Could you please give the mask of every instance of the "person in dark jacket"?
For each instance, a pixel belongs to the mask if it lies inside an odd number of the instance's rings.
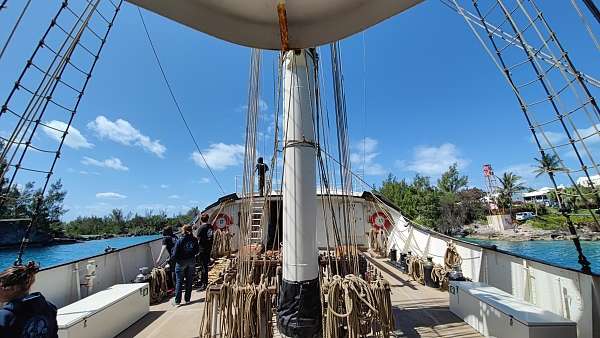
[[[198,241],[192,234],[192,225],[184,225],[182,228],[183,236],[178,239],[174,247],[172,257],[176,264],[175,267],[176,281],[174,305],[179,306],[181,302],[183,282],[185,278],[185,295],[184,299],[187,304],[191,299],[191,293],[195,270],[195,258],[199,251]]]
[[[27,265],[23,265],[11,267],[0,273],[0,303],[5,303],[0,310],[0,337],[23,338],[58,338],[58,327],[56,318],[57,310],[53,304],[47,301],[41,293],[37,292],[29,294],[31,286],[35,280],[35,275],[39,268],[35,263],[31,262]]]
[[[175,263],[173,259],[173,250],[178,238],[173,232],[173,228],[170,226],[166,226],[162,232],[163,237],[161,250],[157,259],[156,260],[156,264],[159,265],[165,251],[168,253],[168,260],[170,276],[174,286],[176,281],[175,272]]]
[[[264,196],[265,178],[266,173],[269,169],[268,165],[263,162],[263,158],[259,157],[257,160],[256,171],[258,173],[259,187],[259,192],[260,196]]]
[[[205,290],[208,285],[208,274],[210,258],[212,250],[213,240],[214,234],[211,223],[208,223],[209,219],[209,214],[202,214],[200,219],[202,223],[198,228],[197,232],[197,236],[199,244],[199,258],[202,268],[202,272],[200,280],[200,291]]]

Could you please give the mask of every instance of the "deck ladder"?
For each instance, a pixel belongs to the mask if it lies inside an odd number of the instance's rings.
[[[264,220],[264,209],[265,201],[264,197],[252,198],[250,212],[251,212],[250,219],[251,220],[250,225],[248,240],[249,244],[261,244],[263,239],[263,229],[262,225]]]

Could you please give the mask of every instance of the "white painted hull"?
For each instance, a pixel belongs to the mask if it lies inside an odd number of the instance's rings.
[[[388,246],[402,252],[410,251],[418,256],[432,256],[435,263],[442,263],[448,242],[452,241],[463,259],[462,270],[465,276],[475,281],[487,283],[516,297],[531,303],[542,309],[552,312],[577,323],[578,338],[600,338],[600,277],[584,274],[571,269],[563,268],[521,257],[508,253],[457,240],[429,230],[410,225],[404,220],[399,212],[390,206],[388,210],[393,217],[396,225],[390,232]],[[160,250],[161,240],[159,239],[114,252],[94,257],[97,268],[96,278],[91,294],[116,284],[130,282],[137,275],[139,266],[152,266]],[[43,292],[45,296],[59,307],[78,301],[78,293],[84,298],[89,290],[84,286],[78,287],[79,283],[85,283],[85,269],[88,259],[76,261],[40,271],[32,290]],[[370,226],[367,222],[369,216],[376,212],[373,203],[368,202],[358,194],[350,198],[354,211],[352,227],[356,229],[356,242],[360,245],[367,246]],[[323,224],[331,224],[331,210],[323,210],[322,199],[320,195],[317,199],[317,243],[320,248],[327,248],[327,242]],[[241,199],[234,199],[221,206],[216,204],[205,210],[210,213],[218,211],[229,215],[233,221],[232,231],[237,232],[239,221],[238,213]],[[339,215],[341,197],[333,197],[335,213]],[[237,249],[236,236],[232,242]]]
[[[463,260],[461,267],[464,275],[474,281],[488,284],[525,301],[577,323],[578,337],[595,338],[600,337],[600,277],[585,274],[569,269],[559,267],[462,241],[419,227],[408,224],[396,210],[390,209],[395,219],[396,225],[389,238],[389,247],[404,253],[411,251],[413,255],[432,257],[435,263],[442,264],[448,242],[453,242]]]

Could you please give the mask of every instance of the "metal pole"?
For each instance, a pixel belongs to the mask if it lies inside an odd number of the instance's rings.
[[[318,276],[318,251],[316,243],[316,151],[314,121],[315,99],[315,73],[316,53],[314,49],[289,51],[285,53],[283,62],[284,162],[282,195],[283,197],[283,278],[280,290],[277,314],[277,323],[280,333],[286,337],[320,337],[322,329],[320,290]]]

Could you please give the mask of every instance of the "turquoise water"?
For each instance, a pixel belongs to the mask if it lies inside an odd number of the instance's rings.
[[[41,268],[45,268],[80,259],[104,253],[104,249],[108,246],[116,248],[122,248],[158,238],[158,234],[150,236],[128,237],[89,241],[81,243],[60,245],[45,247],[36,247],[28,248],[24,256],[24,261],[33,260],[41,264]],[[521,242],[480,240],[468,239],[472,242],[490,245],[495,245],[500,249],[566,267],[579,269],[575,247],[571,241],[525,241]],[[584,252],[591,263],[594,272],[600,274],[600,242],[581,242]],[[16,256],[17,250],[0,250],[0,271],[12,264]]]
[[[25,252],[23,260],[25,262],[33,260],[39,263],[42,268],[46,268],[72,261],[104,253],[104,249],[108,246],[119,249],[158,238],[158,234],[149,236],[125,237],[87,241],[81,243],[58,245],[43,247],[29,247]],[[0,250],[0,271],[12,265],[16,257],[18,250]]]
[[[578,262],[578,254],[572,241],[563,240],[551,241],[525,241],[519,242],[505,241],[468,239],[468,241],[482,244],[495,245],[500,249],[547,262],[557,265],[571,268],[579,270],[581,267]],[[587,258],[591,262],[593,272],[600,274],[600,242],[583,241],[582,244],[583,251]]]

